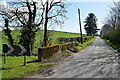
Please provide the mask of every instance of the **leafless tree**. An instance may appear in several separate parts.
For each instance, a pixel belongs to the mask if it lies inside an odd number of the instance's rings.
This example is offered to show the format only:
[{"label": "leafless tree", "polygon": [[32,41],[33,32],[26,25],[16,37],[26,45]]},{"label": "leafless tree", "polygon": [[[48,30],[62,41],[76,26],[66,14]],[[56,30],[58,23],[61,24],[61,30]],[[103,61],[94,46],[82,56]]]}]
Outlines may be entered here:
[{"label": "leafless tree", "polygon": [[45,7],[43,4],[42,0],[38,3],[33,1],[33,0],[20,0],[17,2],[9,2],[8,5],[1,6],[3,9],[0,10],[0,15],[4,16],[2,17],[5,18],[9,19],[9,21],[18,23],[17,24],[12,26],[20,27],[21,29],[21,39],[19,43],[23,45],[23,46],[27,46],[27,51],[29,52],[29,56],[32,52],[30,51],[32,51],[32,47],[34,42],[36,32],[40,29],[40,26],[42,26],[44,17],[43,15],[45,10],[44,11]]},{"label": "leafless tree", "polygon": [[44,30],[44,46],[47,46],[48,37],[47,32],[48,28],[47,30],[49,24],[50,26],[53,25],[55,26],[57,23],[57,25],[61,25],[65,22],[64,21],[63,19],[67,18],[66,15],[67,10],[65,8],[65,3],[61,0],[57,1],[53,0],[46,0],[45,5],[45,17]]},{"label": "leafless tree", "polygon": [[120,34],[120,1],[116,2],[113,2],[114,6],[113,5],[110,9],[109,16],[107,18],[107,22],[104,24],[110,25],[106,27],[106,25],[104,25],[101,31],[101,34],[104,30],[104,35],[103,36],[107,39],[108,39],[112,42],[118,45],[120,44],[120,36],[119,38]]},{"label": "leafless tree", "polygon": [[100,30],[100,35],[103,35],[108,32],[112,30],[111,26],[108,24],[104,24],[102,27],[101,32]]},{"label": "leafless tree", "polygon": [[111,7],[109,15],[107,18],[107,24],[109,24],[113,30],[117,29],[120,25],[120,1],[118,2],[114,2],[114,7]]},{"label": "leafless tree", "polygon": [[4,19],[8,19],[10,22],[9,26],[11,27],[15,26],[13,27],[19,27],[17,28],[21,29],[21,36],[20,36],[21,38],[19,44],[24,45],[22,46],[27,46],[27,51],[29,52],[29,56],[32,52],[32,48],[34,43],[36,33],[43,25],[44,23],[44,46],[47,46],[47,42],[48,38],[47,34],[48,26],[54,25],[55,27],[56,23],[58,25],[62,25],[64,22],[63,18],[67,18],[66,17],[65,13],[67,12],[65,9],[65,3],[61,0],[57,1],[53,0],[45,0],[47,1],[41,0],[36,1],[34,0],[20,0],[16,2],[8,2],[7,5],[4,5],[0,6],[1,10],[0,8],[0,14]]}]

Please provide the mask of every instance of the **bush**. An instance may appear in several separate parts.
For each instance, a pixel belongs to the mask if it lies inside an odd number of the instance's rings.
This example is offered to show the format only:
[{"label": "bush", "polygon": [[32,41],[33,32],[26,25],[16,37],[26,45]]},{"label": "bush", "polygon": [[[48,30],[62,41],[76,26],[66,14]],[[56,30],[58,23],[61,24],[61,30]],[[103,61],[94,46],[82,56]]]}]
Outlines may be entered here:
[{"label": "bush", "polygon": [[104,38],[108,40],[110,40],[110,42],[116,43],[120,45],[120,31],[118,30],[113,30],[111,31],[110,31],[103,35]]},{"label": "bush", "polygon": [[109,45],[113,47],[114,49],[118,50],[119,53],[120,51],[120,30],[114,30],[110,31],[103,35],[103,39],[105,39]]}]

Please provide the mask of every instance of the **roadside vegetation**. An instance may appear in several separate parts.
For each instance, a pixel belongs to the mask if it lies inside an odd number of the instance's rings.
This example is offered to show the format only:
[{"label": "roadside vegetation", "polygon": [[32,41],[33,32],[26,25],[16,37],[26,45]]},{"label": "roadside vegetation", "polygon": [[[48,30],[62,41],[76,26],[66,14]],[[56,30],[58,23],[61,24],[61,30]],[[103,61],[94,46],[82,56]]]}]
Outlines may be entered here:
[{"label": "roadside vegetation", "polygon": [[114,49],[118,51],[119,53],[120,51],[120,45],[112,42],[109,40],[108,40],[102,36],[100,37],[105,40],[107,43],[108,44]]},{"label": "roadside vegetation", "polygon": [[105,23],[102,28],[100,33],[103,39],[105,39],[109,45],[110,45],[115,49],[119,51],[120,51],[120,1],[118,2],[113,2],[114,6],[110,8],[110,10],[109,14],[106,19]]},{"label": "roadside vegetation", "polygon": [[2,61],[2,78],[4,79],[8,79],[8,78],[12,80],[14,78],[20,78],[24,77],[24,76],[35,72],[39,72],[40,73],[41,72],[43,68],[53,65],[55,63],[46,63],[40,64],[42,63],[35,62],[33,61],[37,59],[37,56],[31,56],[27,57],[27,65],[25,66],[23,65],[24,61],[24,56],[18,56],[20,57],[12,56],[7,56],[7,63],[5,64],[3,63],[4,59]]},{"label": "roadside vegetation", "polygon": [[77,50],[81,50],[88,46],[89,45],[94,41],[96,37],[93,37],[93,38],[82,44],[80,43],[79,45],[81,46],[75,46],[75,47]]}]

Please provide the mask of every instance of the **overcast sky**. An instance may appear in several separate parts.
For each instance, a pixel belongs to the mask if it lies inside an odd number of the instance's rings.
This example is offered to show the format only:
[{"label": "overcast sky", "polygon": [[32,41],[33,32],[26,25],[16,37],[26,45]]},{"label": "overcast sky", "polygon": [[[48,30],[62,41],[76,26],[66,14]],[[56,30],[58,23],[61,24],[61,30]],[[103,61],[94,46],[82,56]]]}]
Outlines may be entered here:
[{"label": "overcast sky", "polygon": [[[85,32],[84,28],[84,24],[83,22],[88,15],[90,13],[94,13],[96,16],[98,20],[97,24],[99,29],[101,28],[105,20],[105,18],[108,14],[109,10],[109,6],[113,5],[112,4],[112,0],[68,0],[67,4],[69,4],[68,8],[67,6],[68,13],[67,14],[68,18],[69,19],[65,20],[65,23],[62,28],[60,27],[55,27],[55,30],[61,31],[74,32],[79,33],[79,29],[78,18],[78,7],[81,11],[81,16],[82,28],[84,34]],[[13,0],[2,0],[2,3],[6,4],[6,1],[15,1]],[[0,26],[3,25],[2,21],[1,23],[0,21]]]}]

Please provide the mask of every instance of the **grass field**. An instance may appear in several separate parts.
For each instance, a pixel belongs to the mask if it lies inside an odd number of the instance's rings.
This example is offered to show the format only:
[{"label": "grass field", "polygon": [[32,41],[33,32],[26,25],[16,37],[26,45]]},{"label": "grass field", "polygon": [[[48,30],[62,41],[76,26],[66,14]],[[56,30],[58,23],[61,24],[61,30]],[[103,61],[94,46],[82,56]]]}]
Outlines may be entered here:
[{"label": "grass field", "polygon": [[[54,39],[61,37],[80,37],[80,35],[78,34],[69,33],[63,32],[53,31],[49,31],[48,30],[49,34],[54,34],[50,37],[56,38]],[[13,37],[16,43],[19,43],[17,42],[21,39],[19,37],[21,34],[19,30],[15,31],[17,30],[13,30],[11,33],[11,34]],[[41,31],[38,31],[36,34],[36,42],[35,40],[36,44],[39,40],[42,40],[44,35],[42,34],[45,32]],[[7,38],[7,37],[4,33],[3,31],[2,33],[2,37],[5,37],[3,38],[2,39],[2,43],[6,44],[5,43],[7,44],[8,43]]]},{"label": "grass field", "polygon": [[47,63],[41,64],[37,62],[31,62],[34,60],[38,58],[34,56],[31,56],[27,57],[27,62],[28,62],[26,66],[22,65],[24,64],[24,57],[23,56],[19,57],[13,56],[15,57],[11,56],[7,56],[7,60],[6,64],[3,63],[4,59],[2,62],[2,78],[20,78],[24,77],[24,76],[34,72],[41,72],[44,67],[45,69],[45,67],[53,65],[53,63]]},{"label": "grass field", "polygon": [[[51,36],[52,40],[51,43],[52,41],[52,45],[58,44],[58,41],[55,39],[62,37],[80,37],[80,35],[78,34],[68,33],[64,32],[52,31],[47,31],[50,32],[48,33],[53,35]],[[35,40],[34,44],[33,53],[36,54],[39,47],[41,47],[41,42],[43,42],[43,35],[44,37],[43,33],[45,32],[41,31],[38,31],[36,34]],[[19,42],[20,38],[19,36],[21,35],[19,29],[18,31],[14,30],[11,32],[11,34],[13,37],[15,41],[16,45],[19,45],[17,43]],[[7,37],[4,33],[3,31],[2,33],[2,44],[8,44]],[[0,49],[2,49],[2,46],[0,46]],[[86,36],[85,34],[84,36]]]}]

